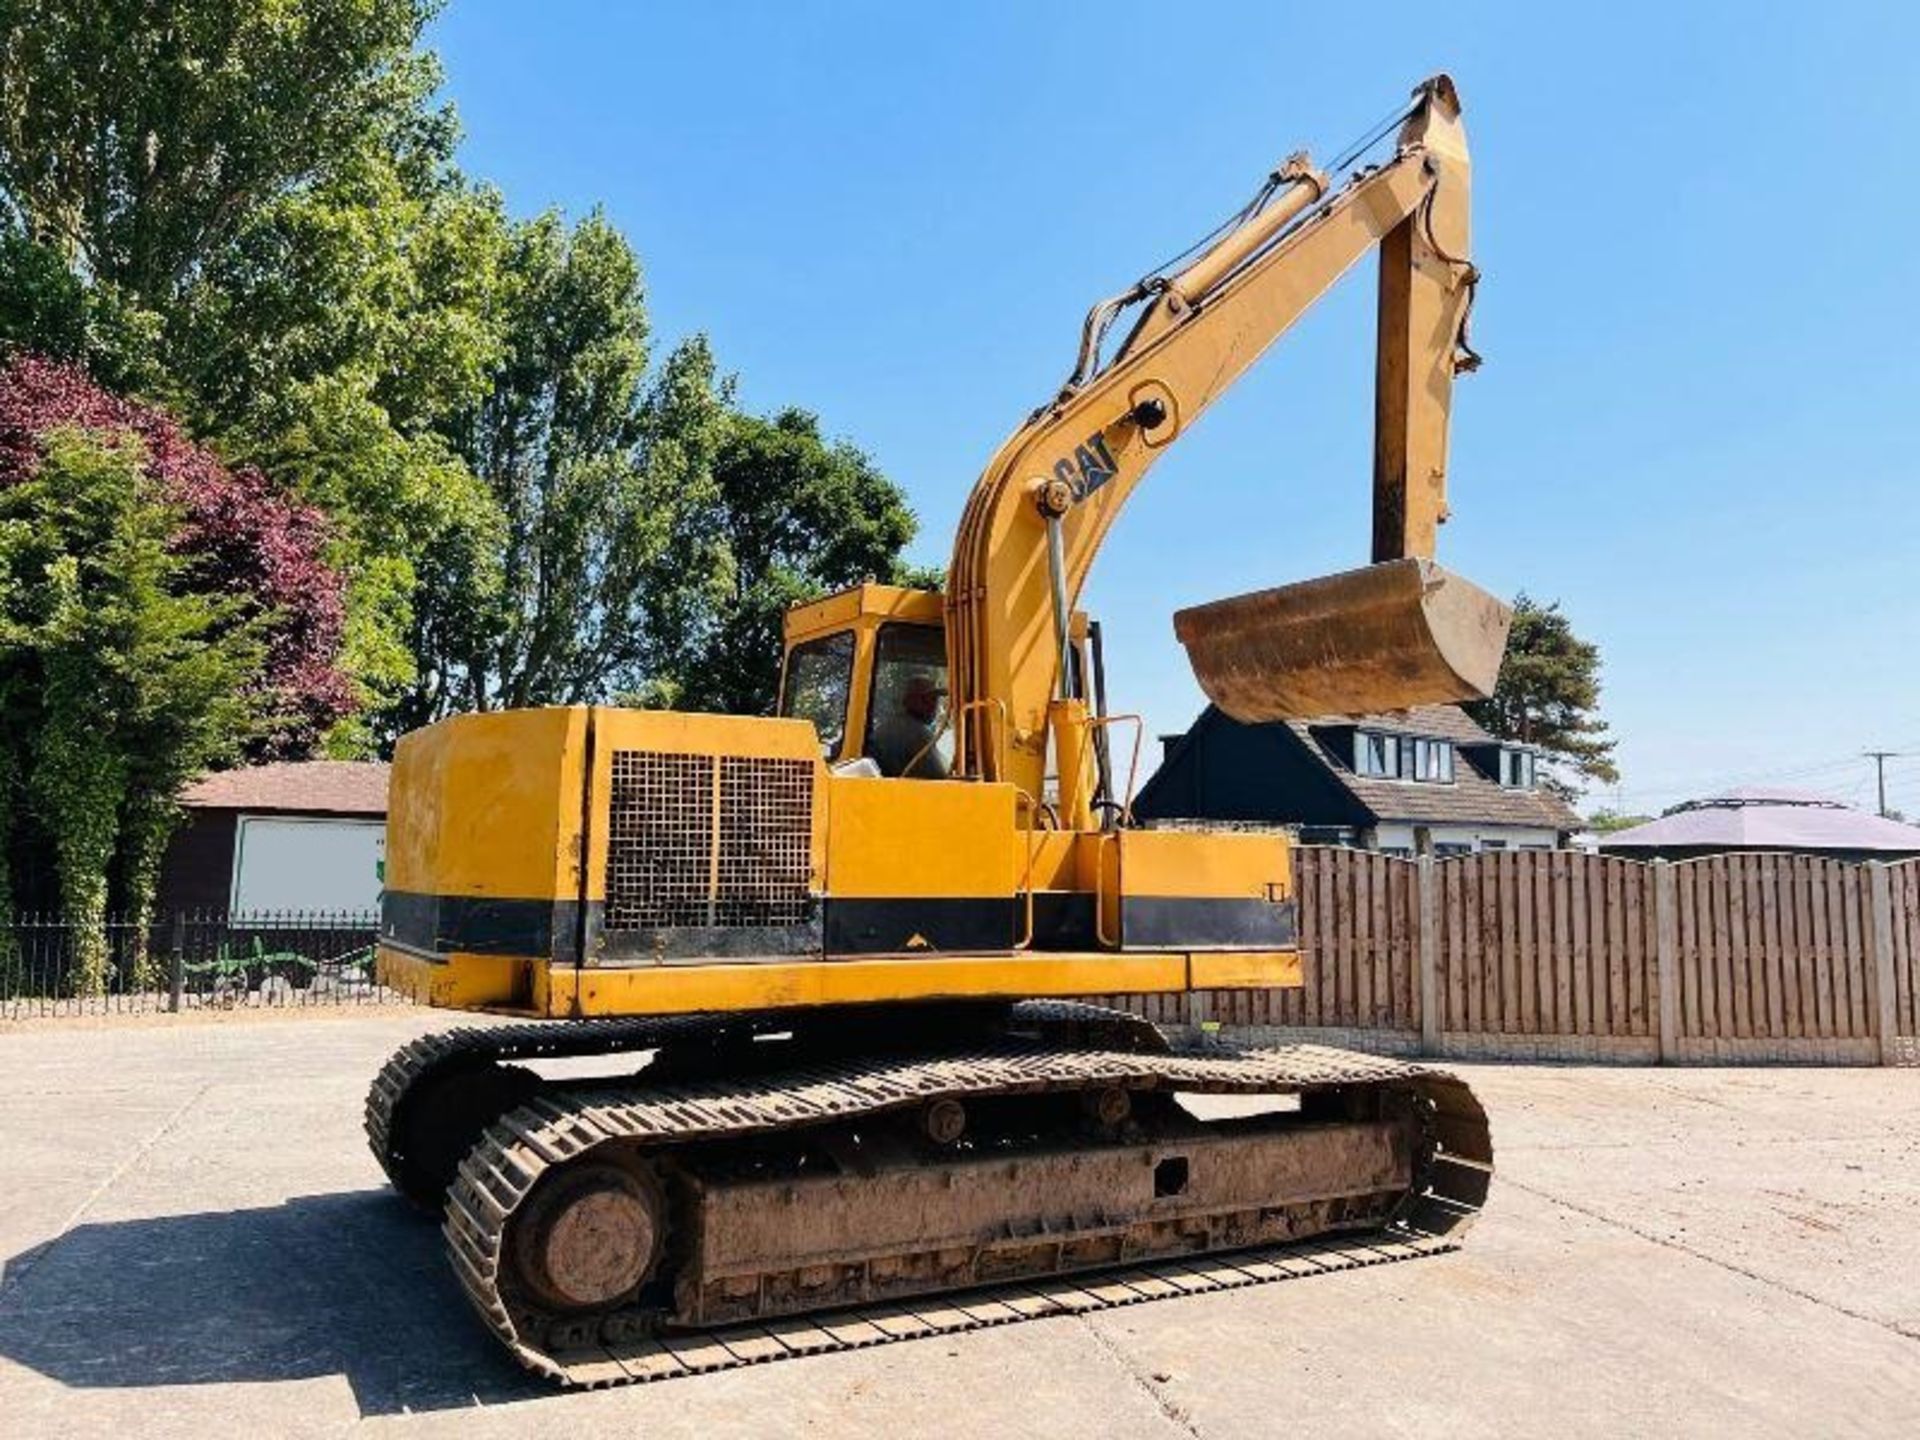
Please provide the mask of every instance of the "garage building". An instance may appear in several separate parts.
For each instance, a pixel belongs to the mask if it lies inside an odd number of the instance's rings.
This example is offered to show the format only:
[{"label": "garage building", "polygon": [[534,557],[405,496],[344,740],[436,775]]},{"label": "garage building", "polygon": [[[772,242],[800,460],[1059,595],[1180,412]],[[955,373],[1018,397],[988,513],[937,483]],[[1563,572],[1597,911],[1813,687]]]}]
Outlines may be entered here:
[{"label": "garage building", "polygon": [[263,765],[208,775],[180,795],[187,817],[173,835],[161,869],[156,905],[161,913],[178,910],[245,915],[287,911],[372,912],[379,908],[389,766],[372,762],[315,761]]}]

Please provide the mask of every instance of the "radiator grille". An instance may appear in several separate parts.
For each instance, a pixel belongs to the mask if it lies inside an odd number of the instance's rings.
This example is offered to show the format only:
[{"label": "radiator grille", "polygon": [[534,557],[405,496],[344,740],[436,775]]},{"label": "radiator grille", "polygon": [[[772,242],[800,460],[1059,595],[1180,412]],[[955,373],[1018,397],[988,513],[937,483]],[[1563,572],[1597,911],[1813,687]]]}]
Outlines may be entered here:
[{"label": "radiator grille", "polygon": [[646,931],[690,927],[740,928],[799,925],[810,920],[811,825],[814,765],[804,760],[716,757],[624,750],[613,752],[605,922],[607,931]]}]

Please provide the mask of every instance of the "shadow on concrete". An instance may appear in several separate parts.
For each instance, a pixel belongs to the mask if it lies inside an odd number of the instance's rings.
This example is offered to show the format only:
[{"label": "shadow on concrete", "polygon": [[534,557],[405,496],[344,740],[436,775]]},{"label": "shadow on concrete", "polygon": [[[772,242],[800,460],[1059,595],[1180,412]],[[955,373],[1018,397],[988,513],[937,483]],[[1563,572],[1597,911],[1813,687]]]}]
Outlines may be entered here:
[{"label": "shadow on concrete", "polygon": [[72,1387],[122,1388],[306,1379],[338,1373],[347,1379],[363,1415],[446,1409],[543,1394],[547,1389],[517,1369],[480,1326],[444,1259],[438,1226],[383,1189],[295,1198],[271,1207],[79,1225],[51,1243],[10,1258],[0,1270],[0,1355]]}]

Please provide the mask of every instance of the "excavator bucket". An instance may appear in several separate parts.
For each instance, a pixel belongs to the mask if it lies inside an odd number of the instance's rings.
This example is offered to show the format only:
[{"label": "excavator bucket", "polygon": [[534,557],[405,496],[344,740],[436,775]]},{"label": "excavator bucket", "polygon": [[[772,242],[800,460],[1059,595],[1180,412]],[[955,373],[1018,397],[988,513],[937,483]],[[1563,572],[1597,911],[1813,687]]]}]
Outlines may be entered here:
[{"label": "excavator bucket", "polygon": [[1228,716],[1247,723],[1335,714],[1364,714],[1482,698],[1491,693],[1499,673],[1512,611],[1498,599],[1426,558],[1406,558],[1185,609],[1175,614],[1175,629],[1204,693]]}]

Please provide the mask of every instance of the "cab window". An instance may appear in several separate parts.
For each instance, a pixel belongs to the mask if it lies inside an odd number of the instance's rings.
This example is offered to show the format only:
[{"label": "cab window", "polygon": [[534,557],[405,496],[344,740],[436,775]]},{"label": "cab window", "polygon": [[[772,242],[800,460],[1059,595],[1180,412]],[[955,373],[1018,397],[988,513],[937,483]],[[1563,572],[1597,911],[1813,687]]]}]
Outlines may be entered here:
[{"label": "cab window", "polygon": [[896,623],[881,626],[876,639],[873,683],[863,754],[874,760],[885,776],[942,779],[950,774],[954,743],[953,729],[947,723],[947,661],[943,629],[935,626]]},{"label": "cab window", "polygon": [[812,721],[819,735],[827,759],[837,759],[843,749],[856,639],[851,631],[842,631],[796,646],[789,654],[780,714]]}]

